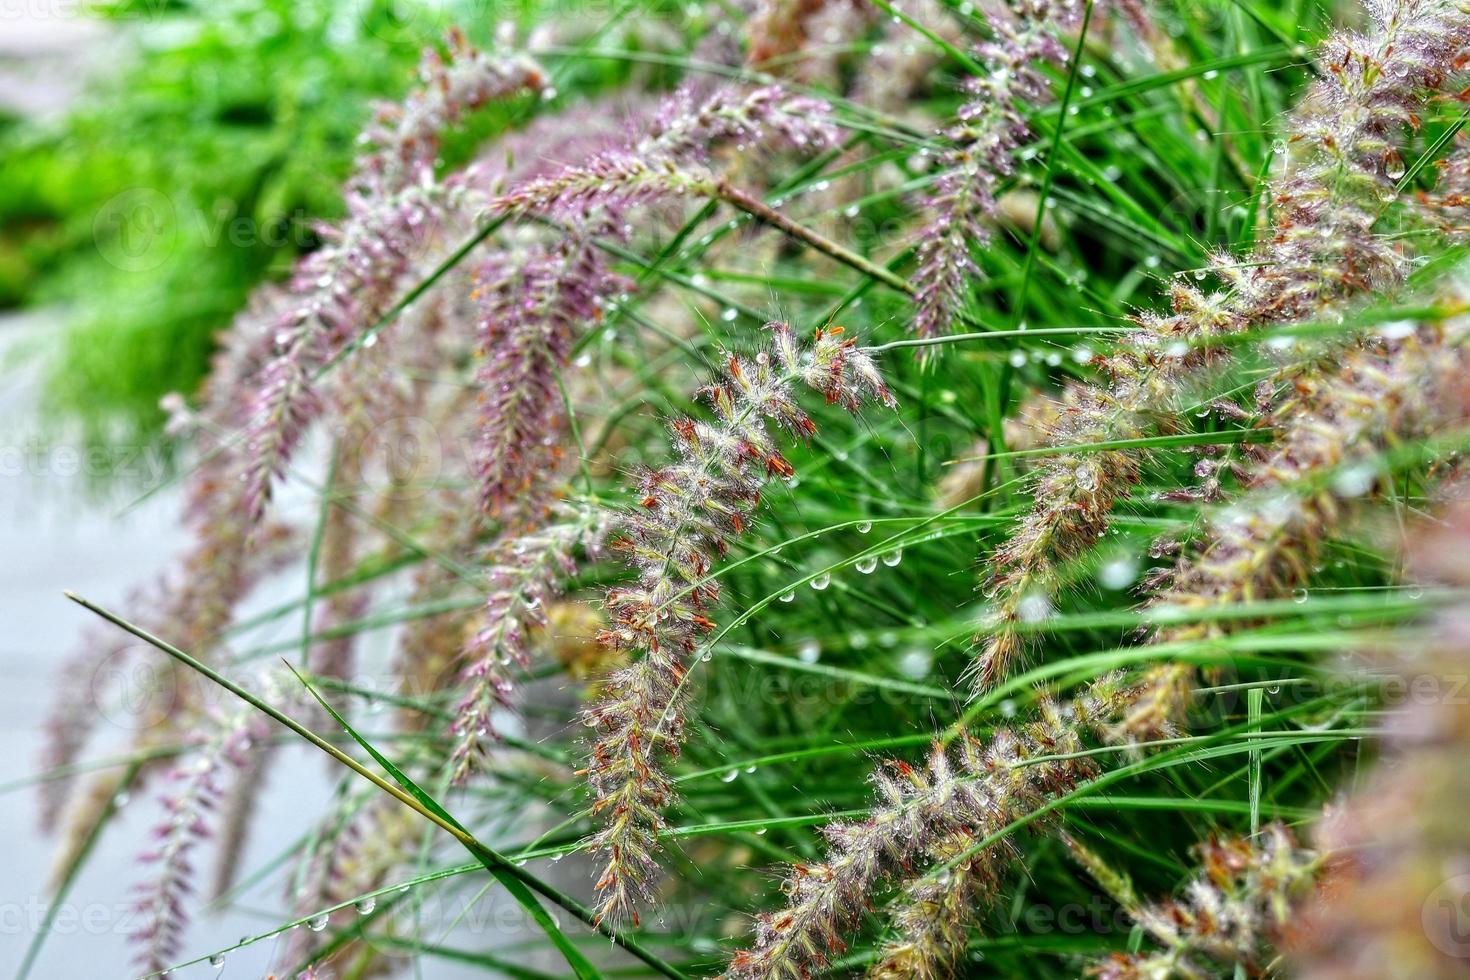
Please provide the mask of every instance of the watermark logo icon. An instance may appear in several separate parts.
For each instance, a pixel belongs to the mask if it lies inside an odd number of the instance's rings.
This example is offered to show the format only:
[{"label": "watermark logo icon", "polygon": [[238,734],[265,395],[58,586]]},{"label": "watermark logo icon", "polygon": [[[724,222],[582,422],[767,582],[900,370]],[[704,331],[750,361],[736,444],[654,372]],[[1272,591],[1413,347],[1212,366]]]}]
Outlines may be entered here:
[{"label": "watermark logo icon", "polygon": [[136,187],[114,196],[99,209],[93,220],[93,235],[96,246],[103,259],[115,267],[126,272],[146,272],[156,269],[169,259],[177,239],[177,215],[173,202],[164,194],[154,188]]},{"label": "watermark logo icon", "polygon": [[1421,922],[1426,935],[1435,948],[1448,956],[1470,960],[1470,874],[1460,874],[1443,882],[1426,898],[1421,911]]}]

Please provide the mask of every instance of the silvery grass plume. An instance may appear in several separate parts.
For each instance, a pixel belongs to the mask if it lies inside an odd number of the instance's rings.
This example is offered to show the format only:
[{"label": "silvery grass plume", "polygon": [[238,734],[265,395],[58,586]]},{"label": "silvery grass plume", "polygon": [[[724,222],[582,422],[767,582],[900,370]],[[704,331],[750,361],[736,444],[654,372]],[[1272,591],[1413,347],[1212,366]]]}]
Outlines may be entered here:
[{"label": "silvery grass plume", "polygon": [[[1143,316],[1115,352],[1099,361],[1103,382],[1078,385],[1051,434],[1051,444],[1061,447],[1126,440],[1180,427],[1180,398],[1204,372],[1223,363],[1224,353],[1207,345],[1211,338],[1261,326],[1309,319],[1334,304],[1402,282],[1407,261],[1390,240],[1374,234],[1374,224],[1396,198],[1403,138],[1433,101],[1455,85],[1461,54],[1470,36],[1470,12],[1452,0],[1402,0],[1371,6],[1375,30],[1369,35],[1338,33],[1323,45],[1318,59],[1326,74],[1306,95],[1283,129],[1294,141],[1284,174],[1270,185],[1275,217],[1271,234],[1244,263],[1219,255],[1211,265],[1222,287],[1208,292],[1180,279],[1171,286],[1172,314]],[[1108,528],[1112,508],[1137,485],[1146,454],[1136,449],[1114,448],[1077,454],[1061,452],[1040,466],[1033,477],[1035,503],[993,558],[988,590],[997,608],[986,628],[977,638],[976,687],[983,690],[1004,676],[1024,647],[1018,624],[1048,617],[1063,567],[1088,552]]]},{"label": "silvery grass plume", "polygon": [[513,671],[529,665],[531,631],[546,625],[548,606],[561,592],[561,583],[576,572],[579,554],[597,555],[607,530],[606,514],[599,509],[560,503],[554,519],[502,537],[490,555],[486,577],[487,596],[481,626],[465,646],[460,684],[464,692],[450,730],[454,745],[449,762],[453,782],[462,783],[483,764],[488,746],[495,738],[495,711],[512,708]]},{"label": "silvery grass plume", "polygon": [[202,840],[212,836],[212,814],[224,792],[222,781],[228,770],[244,767],[254,744],[268,735],[264,717],[247,705],[213,721],[214,726],[168,774],[166,791],[159,798],[166,814],[153,831],[153,841],[139,859],[151,868],[150,878],[136,887],[136,919],[129,938],[139,946],[136,963],[147,972],[164,971],[178,952],[188,920],[185,906],[195,892],[193,851]]},{"label": "silvery grass plume", "polygon": [[603,700],[585,713],[584,722],[597,733],[587,771],[595,799],[592,809],[604,823],[589,845],[606,860],[598,881],[598,918],[637,920],[637,903],[648,898],[664,811],[674,795],[662,761],[677,754],[682,741],[682,705],[688,694],[687,670],[703,636],[715,626],[706,614],[719,598],[718,581],[711,571],[735,538],[751,526],[763,486],[773,478],[791,478],[795,471],[779,450],[770,426],[805,440],[817,427],[795,400],[800,387],[812,389],[853,413],[869,400],[891,407],[896,404],[871,357],[838,327],[817,330],[810,344],[799,344],[786,323],[770,323],[771,349],[750,359],[727,354],[722,377],[701,391],[715,413],[710,421],[684,417],[670,423],[678,460],[643,474],[637,482],[638,506],[620,515],[616,546],[638,579],[607,591],[606,605],[611,621],[600,642],[641,659],[607,679]]},{"label": "silvery grass plume", "polygon": [[[1150,640],[1168,643],[1214,639],[1247,624],[1210,618],[1211,611],[1290,595],[1307,586],[1326,540],[1343,529],[1358,504],[1391,475],[1379,457],[1384,451],[1463,426],[1470,417],[1470,335],[1463,315],[1441,324],[1398,324],[1341,355],[1338,363],[1322,373],[1293,378],[1291,396],[1276,409],[1271,420],[1280,433],[1279,444],[1245,468],[1248,493],[1211,514],[1199,540],[1158,580],[1145,612],[1157,626]],[[1130,740],[1174,734],[1190,699],[1195,669],[1184,663],[1164,663],[1150,670],[1148,688],[1153,691],[1120,725],[1119,736]]]},{"label": "silvery grass plume", "polygon": [[788,148],[808,152],[821,151],[839,140],[826,102],[789,93],[778,86],[765,86],[746,93],[726,87],[699,101],[694,89],[684,87],[664,102],[644,134],[636,135],[626,147],[600,153],[588,162],[519,184],[493,206],[505,212],[544,214],[574,222],[586,214],[689,197],[717,198],[726,184],[713,167],[713,156],[731,149],[744,154]]},{"label": "silvery grass plume", "polygon": [[1373,682],[1389,681],[1400,695],[1382,729],[1382,756],[1347,799],[1329,809],[1315,834],[1332,856],[1317,898],[1298,926],[1289,953],[1295,975],[1306,980],[1366,980],[1393,977],[1438,980],[1463,977],[1470,944],[1464,930],[1466,902],[1470,889],[1470,825],[1464,818],[1470,802],[1470,769],[1464,764],[1470,741],[1470,711],[1465,694],[1470,670],[1470,618],[1463,594],[1470,584],[1470,510],[1460,498],[1444,519],[1427,520],[1410,538],[1406,552],[1412,579],[1459,591],[1434,617],[1430,628],[1373,646],[1364,654]]},{"label": "silvery grass plume", "polygon": [[1104,980],[1199,980],[1235,977],[1239,968],[1248,976],[1258,976],[1293,923],[1296,910],[1312,893],[1322,858],[1299,846],[1290,830],[1278,822],[1264,827],[1258,836],[1213,838],[1196,846],[1201,870],[1184,886],[1184,897],[1153,904],[1140,901],[1129,879],[1076,839],[1064,833],[1063,838],[1074,857],[1161,949],[1147,952],[1115,953],[1089,967],[1086,975]]},{"label": "silvery grass plume", "polygon": [[790,902],[784,909],[757,915],[754,945],[733,955],[724,975],[729,980],[797,980],[817,974],[847,947],[848,935],[885,883],[901,882],[899,905],[889,922],[894,933],[870,976],[937,978],[948,976],[967,943],[971,925],[996,895],[999,874],[1012,863],[1019,851],[1007,836],[985,844],[989,837],[1091,779],[1097,770],[1089,757],[1077,754],[1085,734],[1104,732],[1110,718],[1126,707],[1132,693],[1110,674],[1093,683],[1082,695],[1062,705],[1043,699],[1034,722],[1014,729],[999,727],[985,743],[964,732],[952,748],[936,742],[923,768],[900,761],[887,761],[871,775],[879,801],[864,819],[823,829],[830,846],[823,862],[791,866],[783,889]]},{"label": "silvery grass plume", "polygon": [[274,481],[280,476],[310,423],[322,410],[314,375],[397,299],[400,280],[450,204],[447,189],[436,180],[433,169],[441,134],[469,110],[539,90],[545,82],[541,69],[526,59],[499,60],[473,49],[455,32],[450,39],[452,60],[445,62],[434,51],[426,54],[421,73],[424,86],[398,107],[383,108],[361,139],[368,149],[346,187],[347,219],[338,226],[325,229],[326,244],[303,259],[292,279],[293,299],[275,327],[271,357],[255,381],[245,437],[247,460],[242,494],[245,512],[253,523],[264,513]]},{"label": "silvery grass plume", "polygon": [[918,288],[912,329],[921,337],[933,337],[948,329],[981,271],[972,254],[973,247],[987,243],[997,212],[998,187],[1017,171],[1019,150],[1032,135],[1025,112],[1050,97],[1051,87],[1044,65],[1065,65],[1070,54],[1057,35],[1077,27],[1087,6],[1084,0],[1022,0],[1016,4],[990,3],[982,7],[993,36],[976,51],[987,72],[964,79],[963,90],[968,99],[957,112],[957,121],[945,134],[950,146],[940,157],[941,174],[927,208],[934,217],[919,233],[915,279]]}]

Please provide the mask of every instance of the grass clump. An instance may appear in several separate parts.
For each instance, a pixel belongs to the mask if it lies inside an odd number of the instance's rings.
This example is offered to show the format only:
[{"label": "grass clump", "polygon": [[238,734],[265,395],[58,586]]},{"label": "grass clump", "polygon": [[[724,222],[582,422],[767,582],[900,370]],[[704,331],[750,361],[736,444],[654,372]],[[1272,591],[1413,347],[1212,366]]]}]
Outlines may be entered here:
[{"label": "grass clump", "polygon": [[[570,44],[547,22],[528,45],[472,45],[458,32],[424,57],[416,90],[374,115],[323,243],[236,316],[200,393],[173,401],[171,424],[197,447],[186,481],[193,543],[174,578],[111,620],[171,654],[172,709],[140,727],[125,768],[68,797],[96,691],[59,686],[47,805],[69,816],[64,880],[109,818],[119,786],[156,786],[179,813],[166,765],[243,785],[195,828],[223,840],[218,878],[229,897],[253,789],[282,734],[238,744],[239,720],[186,680],[200,671],[347,764],[330,809],[291,828],[282,862],[238,887],[285,879],[279,926],[227,950],[193,952],[155,880],[144,967],[245,955],[279,932],[278,974],[346,978],[446,958],[501,972],[798,978],[860,971],[877,977],[1381,975],[1393,949],[1412,948],[1421,975],[1453,975],[1453,933],[1403,939],[1430,896],[1421,877],[1387,872],[1463,855],[1469,842],[1440,824],[1461,802],[1441,768],[1458,716],[1441,698],[1396,709],[1435,734],[1388,738],[1409,773],[1363,774],[1391,687],[1344,660],[1350,650],[1413,658],[1427,620],[1452,639],[1464,572],[1413,529],[1454,524],[1469,398],[1459,188],[1469,10],[1450,0],[1383,0],[1362,11],[1283,11],[1248,0],[1219,4],[998,2],[982,4],[765,4],[747,23],[687,9],[677,55],[628,46],[626,31],[668,24],[661,12],[622,6]],[[450,934],[415,911],[431,895],[477,901],[503,887],[534,921],[515,937]],[[1361,779],[1419,786],[1426,804],[1400,835],[1361,797],[1346,824],[1320,832],[1326,802]],[[565,88],[591,65],[653,63],[680,76],[671,91]],[[256,614],[243,605],[257,581],[297,575],[299,598]],[[441,156],[485,112],[502,125],[456,165]],[[293,482],[320,502],[305,522],[277,503]],[[1324,943],[1341,899],[1353,942]],[[1453,655],[1435,653],[1423,670],[1456,677]],[[81,650],[74,677],[112,648]]]}]

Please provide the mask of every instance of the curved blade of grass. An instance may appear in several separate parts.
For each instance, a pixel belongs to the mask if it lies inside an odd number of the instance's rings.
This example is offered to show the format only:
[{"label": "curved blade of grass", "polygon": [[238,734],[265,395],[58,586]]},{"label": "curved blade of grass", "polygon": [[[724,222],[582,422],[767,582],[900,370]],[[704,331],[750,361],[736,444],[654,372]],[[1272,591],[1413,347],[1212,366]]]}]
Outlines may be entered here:
[{"label": "curved blade of grass", "polygon": [[65,899],[101,834],[102,830],[119,805],[119,801],[126,795],[142,762],[137,760],[131,764],[118,783],[96,821],[90,829],[72,861],[64,871],[55,893],[15,975],[15,980],[26,980],[46,940],[51,935],[51,928],[57,915],[63,907]]},{"label": "curved blade of grass", "polygon": [[[146,642],[240,698],[448,832],[499,878],[502,874],[539,893],[586,923],[671,980],[689,980],[685,975],[629,937],[596,919],[588,909],[576,900],[525,871],[476,839],[436,804],[431,807],[406,790],[375,773],[325,739],[185,652],[114,613],[70,591],[65,591],[66,597],[116,626]],[[589,964],[580,970],[576,961],[569,958],[569,963],[579,975],[590,980],[602,976]],[[540,921],[550,918],[532,895],[527,910]],[[513,889],[512,894],[520,900],[520,893]],[[554,939],[561,933],[547,933]],[[387,762],[374,752],[380,762]]]},{"label": "curved blade of grass", "polygon": [[505,858],[489,848],[474,841],[473,836],[430,795],[355,730],[316,689],[313,685],[290,664],[286,663],[288,669],[345,732],[353,738],[361,747],[429,812],[460,831],[462,843],[527,911],[562,954],[577,975],[585,980],[601,977],[600,971],[573,946],[551,916],[531,892],[525,883],[506,869],[516,867]]}]

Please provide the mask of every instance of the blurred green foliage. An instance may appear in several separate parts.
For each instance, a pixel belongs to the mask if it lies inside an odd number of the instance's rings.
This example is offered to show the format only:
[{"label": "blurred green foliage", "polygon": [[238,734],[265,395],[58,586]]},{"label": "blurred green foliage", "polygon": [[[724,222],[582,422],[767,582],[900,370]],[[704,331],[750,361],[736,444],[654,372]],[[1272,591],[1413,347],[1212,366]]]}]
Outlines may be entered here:
[{"label": "blurred green foliage", "polygon": [[[94,78],[85,97],[63,119],[46,124],[0,121],[0,306],[61,304],[70,312],[51,354],[47,417],[94,440],[154,439],[162,418],[156,403],[168,391],[193,392],[205,372],[212,341],[262,280],[283,275],[297,255],[315,245],[314,222],[341,213],[340,183],[350,166],[354,140],[377,98],[397,98],[412,85],[420,52],[457,22],[480,44],[508,21],[524,32],[549,11],[535,2],[425,4],[415,0],[219,0],[199,3],[135,0],[91,9],[117,27],[118,66]],[[601,62],[564,80],[563,93],[624,82],[629,66]],[[603,22],[618,15],[594,0],[577,0],[556,15]],[[497,121],[491,119],[446,149],[446,158],[464,157]]]}]

